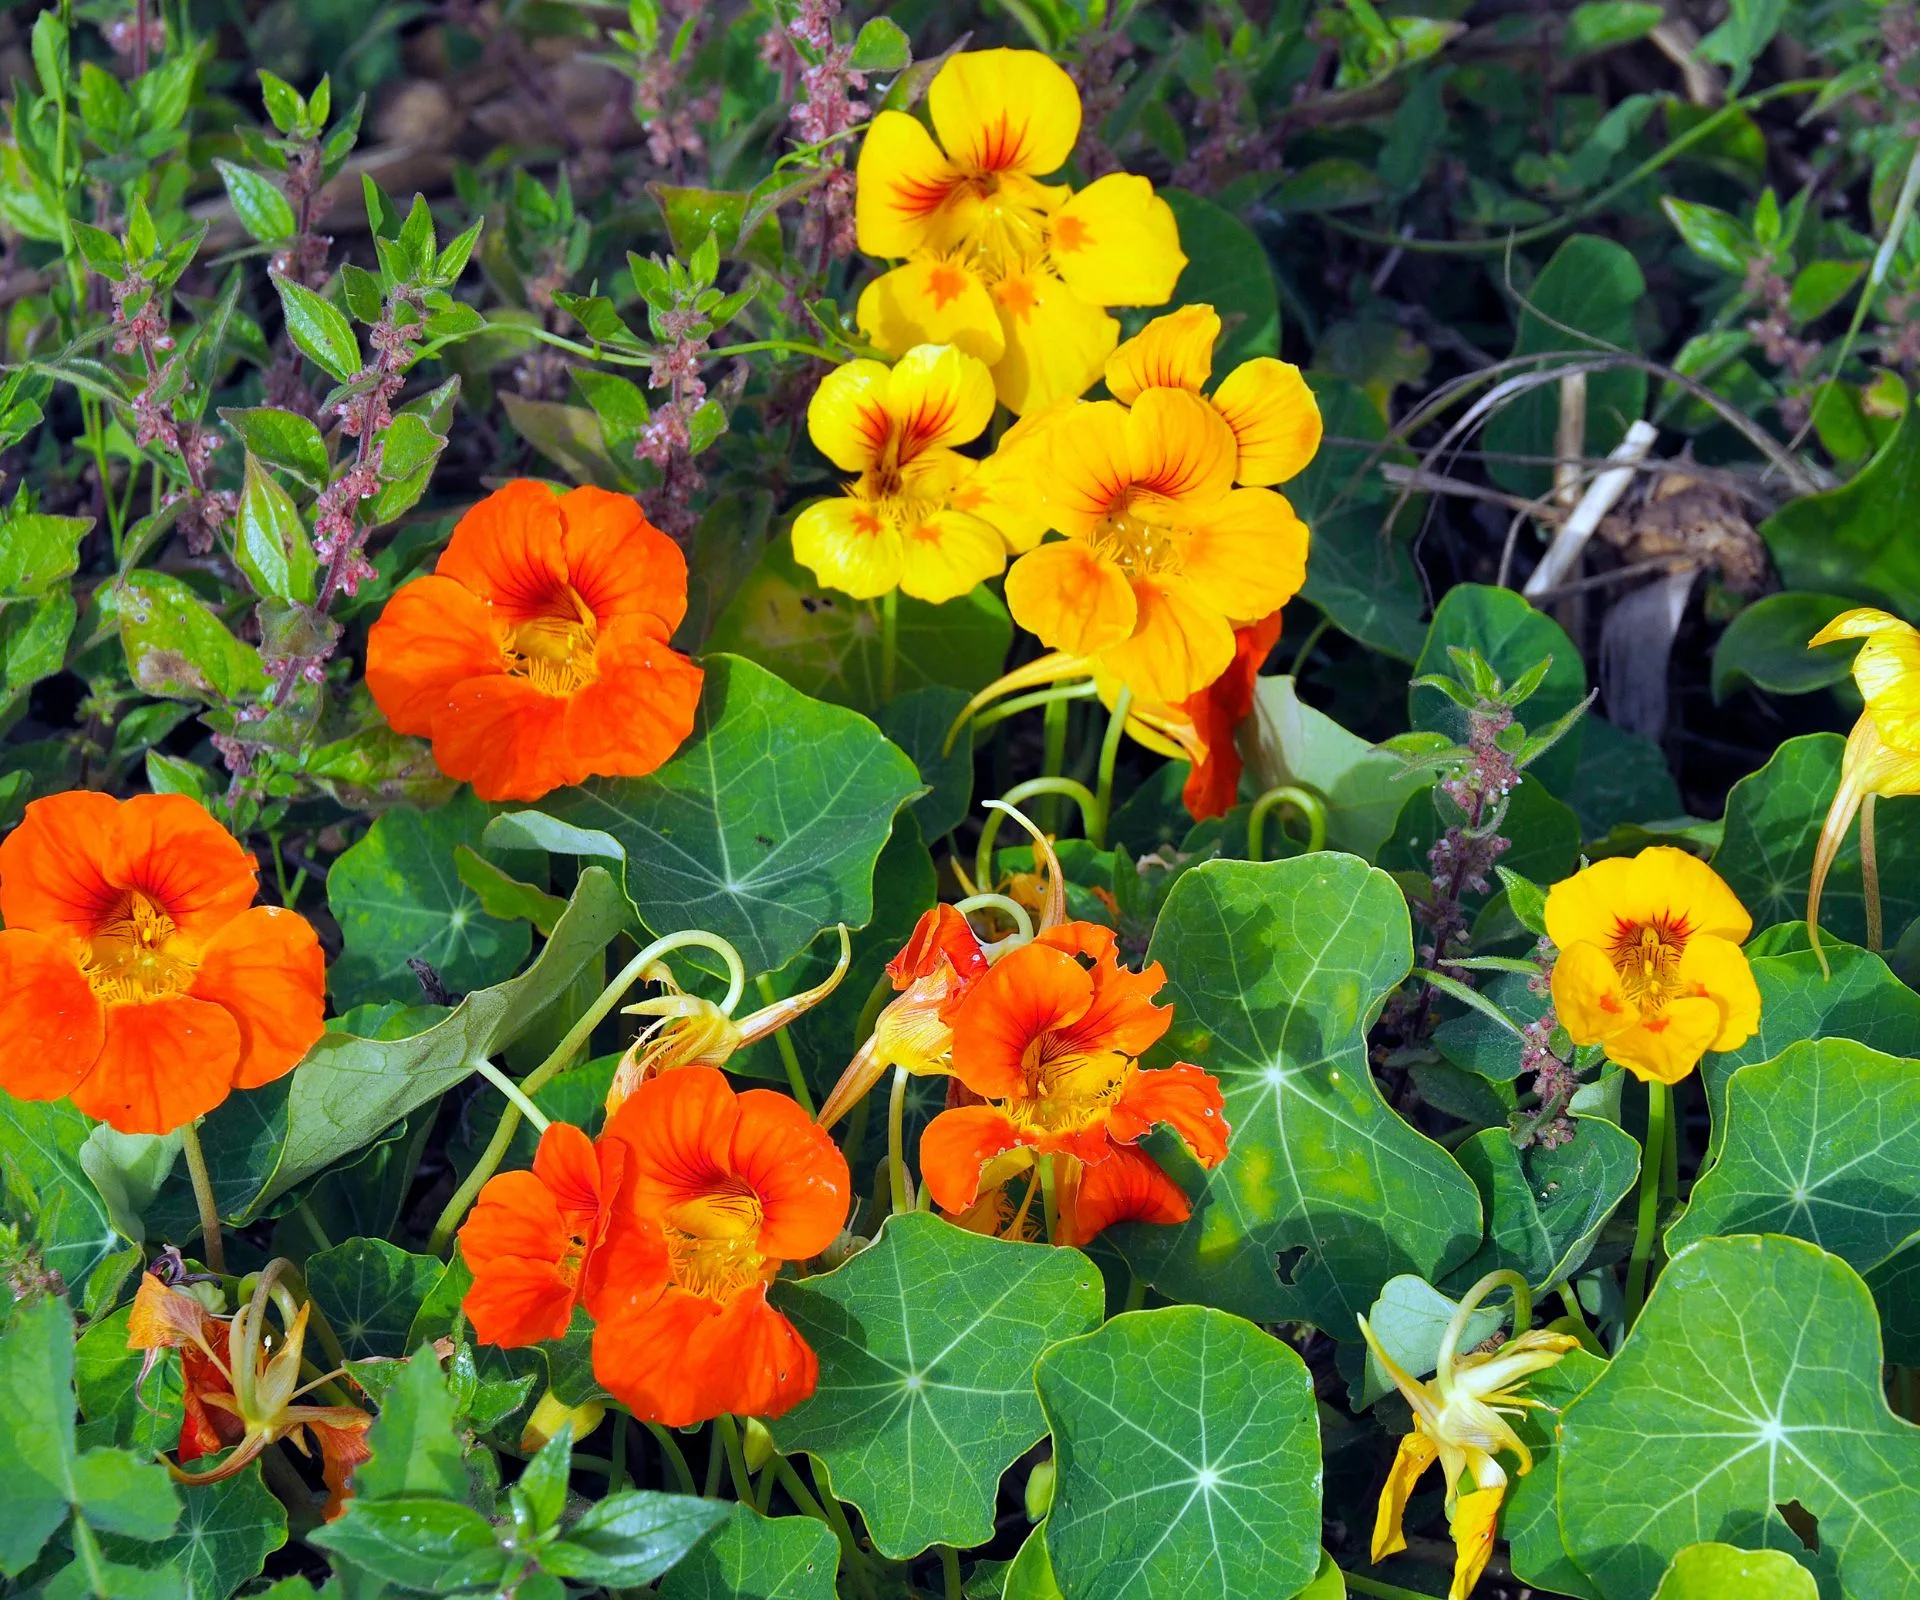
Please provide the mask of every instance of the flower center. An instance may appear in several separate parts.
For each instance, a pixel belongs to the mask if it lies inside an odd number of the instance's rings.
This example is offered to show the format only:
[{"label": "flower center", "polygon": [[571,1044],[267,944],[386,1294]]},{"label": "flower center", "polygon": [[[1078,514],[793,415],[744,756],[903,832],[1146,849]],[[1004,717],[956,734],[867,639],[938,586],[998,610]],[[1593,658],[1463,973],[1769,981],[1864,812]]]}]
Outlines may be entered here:
[{"label": "flower center", "polygon": [[1021,1060],[1027,1087],[1025,1098],[1006,1107],[1016,1125],[1052,1132],[1084,1128],[1101,1122],[1121,1094],[1131,1064],[1120,1052],[1105,1050],[1088,1051],[1074,1046],[1057,1033],[1047,1032],[1028,1044]]},{"label": "flower center", "polygon": [[190,983],[197,965],[176,943],[178,927],[161,905],[139,889],[124,891],[105,917],[98,922],[80,962],[96,996],[105,1004],[134,1003],[168,997],[184,990]]},{"label": "flower center", "polygon": [[1681,992],[1677,971],[1691,931],[1684,914],[1678,918],[1662,915],[1648,922],[1618,922],[1607,953],[1621,977],[1626,996],[1647,1012],[1657,1011]]},{"label": "flower center", "polygon": [[1123,490],[1116,498],[1108,515],[1097,528],[1089,542],[1094,551],[1109,558],[1131,575],[1144,576],[1167,571],[1178,571],[1182,563],[1181,534],[1176,530],[1148,523],[1132,514],[1130,507],[1131,490]]},{"label": "flower center", "polygon": [[593,612],[570,586],[542,612],[505,628],[501,641],[502,658],[508,673],[526,678],[539,692],[554,696],[570,695],[598,679],[596,656],[597,626]]},{"label": "flower center", "polygon": [[738,1179],[728,1179],[707,1192],[673,1206],[663,1218],[672,1279],[679,1287],[708,1299],[725,1300],[753,1284],[771,1281],[778,1267],[758,1250],[763,1210],[758,1194]]},{"label": "flower center", "polygon": [[1022,273],[1042,263],[1047,256],[1048,221],[1043,212],[1015,197],[995,174],[982,174],[969,183],[978,206],[968,220],[955,257],[989,285]]}]

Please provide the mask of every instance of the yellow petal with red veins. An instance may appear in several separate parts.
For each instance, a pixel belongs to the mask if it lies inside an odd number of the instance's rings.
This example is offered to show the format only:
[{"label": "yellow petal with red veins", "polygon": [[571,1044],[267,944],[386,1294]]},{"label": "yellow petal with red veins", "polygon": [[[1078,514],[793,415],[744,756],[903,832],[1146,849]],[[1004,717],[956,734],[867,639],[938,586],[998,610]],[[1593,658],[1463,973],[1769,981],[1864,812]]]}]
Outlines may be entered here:
[{"label": "yellow petal with red veins", "polygon": [[1437,1458],[1437,1449],[1433,1441],[1422,1433],[1414,1432],[1402,1437],[1380,1497],[1372,1540],[1371,1559],[1376,1563],[1406,1548],[1403,1523],[1406,1506],[1420,1478]]},{"label": "yellow petal with red veins", "polygon": [[1048,525],[1072,537],[1091,537],[1106,517],[1123,502],[1134,480],[1127,408],[1111,401],[1069,404],[1046,434],[1045,449],[1022,452],[1014,474],[1026,484],[1034,504],[1042,508]]},{"label": "yellow petal with red veins", "polygon": [[1456,1546],[1456,1563],[1448,1600],[1467,1600],[1492,1555],[1496,1536],[1498,1515],[1505,1491],[1503,1485],[1478,1490],[1458,1496],[1450,1522],[1450,1531]]},{"label": "yellow petal with red veins", "polygon": [[949,345],[926,344],[911,348],[894,367],[885,384],[885,406],[898,440],[897,460],[904,465],[927,451],[971,442],[986,428],[996,403],[991,375],[981,360]]},{"label": "yellow petal with red veins", "polygon": [[1235,489],[1193,521],[1181,562],[1181,576],[1191,591],[1229,618],[1251,620],[1271,614],[1296,595],[1305,580],[1310,534],[1284,497],[1269,489]]},{"label": "yellow petal with red veins", "polygon": [[1717,1052],[1739,1048],[1757,1031],[1762,1003],[1746,952],[1730,940],[1702,933],[1689,939],[1676,974],[1684,992],[1711,999],[1722,1009],[1720,1027],[1709,1047]]},{"label": "yellow petal with red veins", "polygon": [[928,89],[928,108],[934,130],[952,161],[968,173],[1019,172],[1038,176],[1053,172],[1067,161],[1078,138],[1082,114],[1079,93],[1066,71],[1040,51],[1001,49],[958,53],[941,68]]},{"label": "yellow petal with red veins", "polygon": [[1104,363],[1118,341],[1119,323],[1104,311],[1078,297],[1059,279],[1041,271],[1006,277],[992,291],[1005,347],[1003,356],[992,364],[998,398],[1019,416],[1060,399],[1077,398],[1099,378]]},{"label": "yellow petal with red veins", "polygon": [[1639,1022],[1639,1010],[1627,997],[1618,972],[1602,948],[1588,941],[1562,945],[1551,978],[1551,990],[1557,1016],[1576,1044],[1600,1044]]},{"label": "yellow petal with red veins", "polygon": [[1127,639],[1136,623],[1136,597],[1119,567],[1076,540],[1044,544],[1020,557],[1008,571],[1004,592],[1014,619],[1051,647],[1083,656]]},{"label": "yellow petal with red veins", "polygon": [[1126,508],[1135,516],[1152,523],[1194,525],[1196,517],[1221,503],[1232,487],[1236,448],[1230,429],[1207,402],[1185,389],[1155,388],[1144,391],[1128,412],[1126,434],[1130,489]]},{"label": "yellow petal with red veins", "polygon": [[893,427],[886,403],[890,372],[884,364],[873,360],[854,360],[835,369],[822,380],[808,405],[808,434],[821,453],[844,470],[858,473],[874,465],[881,457]]},{"label": "yellow petal with red veins", "polygon": [[969,593],[978,584],[1001,573],[1006,564],[1006,546],[997,529],[979,517],[949,509],[936,512],[916,524],[904,528],[900,536],[900,589],[911,597],[937,605]]},{"label": "yellow petal with red veins", "polygon": [[943,216],[964,178],[960,170],[944,156],[923,125],[906,112],[882,111],[873,121],[864,140],[856,168],[856,226],[859,249],[868,255],[899,258],[941,241]]},{"label": "yellow petal with red veins", "polygon": [[1166,201],[1157,196],[1147,178],[1118,172],[1098,180],[1075,193],[1053,217],[1049,233],[1049,253],[1056,270],[1081,297],[1098,305],[1160,305],[1170,299],[1188,260],[1180,247],[1177,221]]},{"label": "yellow petal with red veins", "polygon": [[1614,1061],[1643,1080],[1674,1084],[1691,1072],[1722,1029],[1721,1009],[1709,998],[1690,998],[1671,1001],[1654,1017],[1606,1041],[1606,1054]]},{"label": "yellow petal with red veins", "polygon": [[1322,421],[1315,399],[1297,367],[1271,358],[1257,358],[1238,365],[1221,384],[1212,399],[1236,437],[1239,448],[1237,479],[1242,484],[1263,486],[1285,482],[1303,469],[1316,453],[1322,436]]},{"label": "yellow petal with red veins", "polygon": [[1548,935],[1561,948],[1583,941],[1609,947],[1623,927],[1684,919],[1688,933],[1710,933],[1742,943],[1751,931],[1751,918],[1734,893],[1710,866],[1684,851],[1668,846],[1653,846],[1633,858],[1611,858],[1596,863],[1550,888],[1544,913]]},{"label": "yellow petal with red veins", "polygon": [[1221,322],[1212,305],[1191,305],[1151,320],[1137,336],[1122,343],[1104,365],[1107,387],[1117,401],[1132,404],[1143,390],[1155,387],[1184,388],[1199,392],[1211,376],[1213,348],[1221,333]]},{"label": "yellow petal with red veins", "polygon": [[794,523],[792,538],[795,559],[811,570],[822,584],[858,598],[875,598],[898,586],[901,572],[900,539],[871,504],[844,496],[818,502],[802,511]]},{"label": "yellow petal with red veins", "polygon": [[1218,612],[1193,600],[1179,581],[1160,582],[1135,579],[1132,589],[1138,615],[1132,637],[1103,651],[1101,665],[1144,699],[1166,703],[1182,700],[1218,678],[1234,657],[1235,643],[1232,627]]},{"label": "yellow petal with red veins", "polygon": [[921,344],[950,344],[993,367],[1005,353],[1005,338],[992,296],[981,279],[965,268],[941,259],[917,259],[882,275],[863,290],[856,310],[859,329],[878,347],[896,357]]}]

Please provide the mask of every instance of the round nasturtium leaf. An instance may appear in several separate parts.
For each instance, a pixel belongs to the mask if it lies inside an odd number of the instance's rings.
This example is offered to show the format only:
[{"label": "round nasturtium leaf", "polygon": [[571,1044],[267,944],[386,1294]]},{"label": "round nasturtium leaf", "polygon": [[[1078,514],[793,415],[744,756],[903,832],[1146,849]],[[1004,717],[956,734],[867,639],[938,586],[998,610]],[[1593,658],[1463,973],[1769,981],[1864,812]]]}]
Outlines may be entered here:
[{"label": "round nasturtium leaf", "polygon": [[1920,1594],[1920,1430],[1892,1415],[1883,1396],[1879,1327],[1868,1288],[1845,1262],[1800,1239],[1749,1235],[1704,1240],[1677,1255],[1662,1274],[1639,1320],[1606,1371],[1563,1413],[1557,1457],[1561,1531],[1570,1554],[1608,1600],[1650,1600],[1679,1550],[1708,1539],[1787,1551],[1839,1595],[1869,1597]]},{"label": "round nasturtium leaf", "polygon": [[1077,1250],[1005,1241],[970,1233],[930,1215],[911,1213],[890,1218],[876,1241],[832,1273],[774,1286],[773,1299],[815,1351],[820,1364],[815,1396],[769,1425],[782,1452],[808,1451],[826,1465],[834,1493],[860,1508],[876,1547],[888,1557],[909,1558],[937,1542],[968,1549],[993,1535],[996,1493],[1002,1472],[1046,1433],[1033,1382],[1034,1363],[1048,1347],[1098,1324],[1105,1293],[1099,1271]]},{"label": "round nasturtium leaf", "polygon": [[1094,1333],[1058,1346],[1041,1359],[1036,1380],[1053,1431],[1057,1479],[1046,1540],[1054,1571],[1065,1600],[1183,1600],[1199,1596],[1292,1596],[1313,1578],[1320,1565],[1321,1458],[1312,1384],[1305,1365],[1291,1347],[1239,1317],[1202,1307],[1178,1306],[1121,1315]]},{"label": "round nasturtium leaf", "polygon": [[1269,863],[1207,862],[1180,877],[1158,918],[1149,955],[1165,966],[1168,981],[1157,998],[1175,1010],[1164,1054],[1194,1063],[1220,1079],[1230,1131],[1228,1160],[1203,1178],[1184,1156],[1167,1156],[1196,1199],[1192,1219],[1180,1225],[1127,1225],[1112,1234],[1137,1270],[1170,1298],[1218,1306],[1261,1321],[1307,1320],[1341,1338],[1357,1338],[1357,1324],[1388,1279],[1405,1272],[1433,1280],[1478,1248],[1482,1235],[1480,1196],[1453,1158],[1402,1120],[1384,1101],[1367,1064],[1366,1033],[1387,996],[1407,975],[1412,957],[1407,904],[1390,876],[1349,855],[1322,853]]}]

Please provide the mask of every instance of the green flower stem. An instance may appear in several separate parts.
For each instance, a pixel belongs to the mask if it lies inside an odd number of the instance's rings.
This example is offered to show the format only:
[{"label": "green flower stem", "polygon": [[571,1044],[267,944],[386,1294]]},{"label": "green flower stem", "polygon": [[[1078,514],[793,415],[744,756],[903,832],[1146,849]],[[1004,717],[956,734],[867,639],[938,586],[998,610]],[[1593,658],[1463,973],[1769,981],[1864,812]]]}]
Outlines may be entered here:
[{"label": "green flower stem", "polygon": [[195,1198],[203,1239],[203,1251],[206,1265],[215,1273],[225,1276],[224,1238],[210,1175],[195,1124],[190,1121],[182,1126],[183,1148]]},{"label": "green flower stem", "polygon": [[963,1600],[962,1580],[958,1553],[953,1546],[942,1544],[939,1548],[943,1574],[945,1600]]},{"label": "green flower stem", "polygon": [[499,1090],[522,1117],[533,1125],[543,1135],[551,1123],[517,1084],[485,1058],[476,1058],[470,1065],[472,1069]]},{"label": "green flower stem", "polygon": [[775,1467],[770,1461],[762,1470],[757,1480],[753,1500],[753,1508],[763,1517],[769,1514],[772,1494],[777,1478]]},{"label": "green flower stem", "polygon": [[[1875,794],[1869,791],[1863,799],[1859,813],[1860,855],[1868,950],[1878,953],[1884,949],[1882,911],[1877,862],[1877,850],[1875,828]],[[1920,149],[1916,149],[1916,163],[1920,165]]]},{"label": "green flower stem", "polygon": [[881,645],[881,700],[891,700],[895,693],[898,663],[898,589],[886,592],[880,603]]},{"label": "green flower stem", "polygon": [[1004,720],[1033,708],[1046,706],[1050,717],[1054,705],[1093,697],[1097,689],[1090,679],[1079,682],[1054,686],[1011,698],[981,712],[971,720],[976,735]]},{"label": "green flower stem", "polygon": [[1105,849],[1107,829],[1111,816],[1114,773],[1119,748],[1134,696],[1129,688],[1122,685],[1109,717],[1099,756],[1096,795],[1096,817],[1089,827],[1088,836],[1097,849]]},{"label": "green flower stem", "polygon": [[697,1493],[695,1481],[683,1451],[671,1431],[661,1424],[649,1422],[644,1425],[655,1440],[680,1492],[689,1495]]},{"label": "green flower stem", "polygon": [[[1041,776],[1058,777],[1064,775],[1066,743],[1069,723],[1070,702],[1062,697],[1047,702],[1044,715]],[[1057,833],[1059,825],[1059,801],[1056,795],[1049,794],[1043,798],[1036,810],[1036,822],[1044,832]]]},{"label": "green flower stem", "polygon": [[715,1418],[710,1429],[709,1446],[702,1496],[709,1499],[717,1498],[726,1453],[721,1435],[720,1418]]},{"label": "green flower stem", "polygon": [[1267,790],[1255,802],[1248,818],[1248,860],[1262,862],[1265,826],[1268,816],[1282,806],[1289,806],[1306,821],[1309,832],[1307,854],[1317,853],[1325,848],[1327,833],[1327,816],[1324,804],[1316,795],[1298,786],[1286,785]]},{"label": "green flower stem", "polygon": [[976,910],[991,908],[1002,913],[1014,923],[1016,932],[1008,938],[1015,944],[1029,943],[1034,935],[1032,920],[1026,908],[1010,898],[996,893],[978,893],[955,903],[955,909],[965,916]]},{"label": "green flower stem", "polygon": [[614,1413],[608,1477],[608,1494],[617,1493],[625,1487],[627,1472],[627,1442],[631,1420],[627,1411],[616,1409]]},{"label": "green flower stem", "polygon": [[1564,1279],[1552,1285],[1552,1291],[1561,1301],[1565,1314],[1565,1319],[1573,1323],[1583,1348],[1605,1359],[1606,1352],[1587,1321],[1576,1290],[1570,1280]]},{"label": "green flower stem", "polygon": [[[1073,800],[1079,808],[1087,837],[1092,840],[1101,830],[1098,802],[1092,792],[1076,780],[1062,777],[1038,777],[1018,784],[1001,797],[1003,805],[1014,807],[1039,794],[1061,794]],[[990,889],[992,881],[992,846],[1000,824],[1001,812],[990,811],[984,821],[975,859],[975,887],[981,890]]]},{"label": "green flower stem", "polygon": [[1345,1569],[1340,1570],[1349,1594],[1374,1597],[1378,1600],[1433,1600],[1430,1595],[1373,1579],[1363,1577]]},{"label": "green flower stem", "polygon": [[904,1066],[896,1066],[890,1091],[888,1117],[888,1168],[891,1209],[894,1214],[903,1214],[913,1209],[913,1198],[904,1160],[904,1116],[906,1091],[909,1075]]},{"label": "green flower stem", "polygon": [[[517,1086],[518,1094],[529,1101],[585,1047],[595,1029],[651,966],[679,948],[705,948],[720,954],[729,971],[729,986],[720,1008],[730,1016],[744,994],[746,978],[743,961],[732,945],[718,935],[693,928],[656,939],[640,950],[602,991],[545,1060]],[[433,1254],[444,1255],[462,1218],[485,1183],[494,1175],[507,1152],[522,1116],[520,1105],[511,1099],[478,1163],[449,1200],[433,1229],[428,1245]]]},{"label": "green flower stem", "polygon": [[745,1460],[739,1429],[733,1417],[723,1413],[715,1419],[715,1427],[723,1447],[736,1498],[740,1503],[751,1504],[753,1497],[753,1487],[750,1473]]},{"label": "green flower stem", "polygon": [[1671,1108],[1671,1090],[1668,1084],[1649,1082],[1647,1138],[1642,1157],[1636,1227],[1628,1268],[1625,1295],[1625,1323],[1630,1329],[1644,1302],[1657,1225],[1659,1196]]},{"label": "green flower stem", "polygon": [[[787,1028],[783,1027],[775,1030],[774,1041],[786,1072],[790,1088],[794,1097],[810,1118],[814,1115],[815,1109],[809,1088]],[[764,1004],[771,1005],[777,1002],[777,997],[769,975],[762,974],[756,982]]]},{"label": "green flower stem", "polygon": [[1499,1287],[1507,1287],[1512,1294],[1512,1336],[1517,1337],[1530,1327],[1532,1318],[1532,1294],[1526,1279],[1511,1269],[1501,1269],[1484,1276],[1470,1288],[1460,1302],[1442,1335],[1436,1357],[1437,1382],[1443,1385],[1449,1381],[1457,1356],[1459,1343],[1473,1314],[1487,1297]]}]

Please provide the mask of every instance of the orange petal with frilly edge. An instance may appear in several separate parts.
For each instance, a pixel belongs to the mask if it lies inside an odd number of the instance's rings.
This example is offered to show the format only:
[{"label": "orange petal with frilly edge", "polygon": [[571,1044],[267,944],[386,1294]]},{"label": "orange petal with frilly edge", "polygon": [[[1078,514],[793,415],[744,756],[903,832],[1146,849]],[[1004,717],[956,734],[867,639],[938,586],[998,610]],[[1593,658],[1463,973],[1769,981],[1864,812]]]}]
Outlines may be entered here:
[{"label": "orange petal with frilly edge", "polygon": [[817,1359],[792,1325],[766,1302],[764,1286],[756,1285],[721,1303],[671,1286],[647,1304],[622,1309],[599,1322],[593,1339],[594,1376],[641,1420],[677,1427],[690,1426],[724,1413],[777,1417],[812,1393],[817,1383]]},{"label": "orange petal with frilly edge", "polygon": [[1131,1221],[1166,1225],[1182,1223],[1191,1215],[1191,1203],[1184,1192],[1147,1153],[1127,1145],[1114,1145],[1105,1159],[1084,1167],[1071,1209],[1062,1208],[1058,1244],[1082,1247],[1109,1226]]},{"label": "orange petal with frilly edge", "polygon": [[396,732],[428,737],[456,685],[503,670],[502,642],[486,602],[450,578],[427,575],[405,585],[391,598],[368,632],[366,680],[369,692]]},{"label": "orange petal with frilly edge", "polygon": [[995,1106],[977,1105],[949,1109],[937,1115],[922,1133],[919,1146],[919,1162],[922,1179],[943,1211],[962,1212],[978,1197],[982,1172],[991,1160],[1009,1150],[1034,1141]]},{"label": "orange petal with frilly edge", "polygon": [[988,969],[984,952],[966,917],[951,904],[941,903],[922,914],[907,942],[886,967],[886,975],[895,991],[904,991],[914,980],[937,973],[942,962],[950,963],[955,973],[968,982],[977,978]]},{"label": "orange petal with frilly edge", "polygon": [[954,1074],[978,1095],[999,1099],[1023,1092],[1026,1079],[1024,1060],[1027,1050],[1046,1033],[1070,1027],[1086,1014],[1094,999],[1094,979],[1070,954],[1037,942],[1018,948],[1003,957],[971,988],[949,1019],[953,1032],[952,1062]]},{"label": "orange petal with frilly edge", "polygon": [[1235,435],[1238,447],[1237,482],[1263,486],[1285,482],[1299,473],[1314,457],[1322,436],[1322,421],[1315,398],[1296,366],[1263,356],[1242,363],[1224,379],[1211,399]]},{"label": "orange petal with frilly edge", "polygon": [[594,776],[637,777],[653,773],[675,753],[691,733],[704,677],[702,668],[650,633],[650,620],[625,615],[615,619],[602,630],[597,650],[598,678],[565,701],[563,748],[560,758],[570,785]]},{"label": "orange petal with frilly edge", "polygon": [[828,1134],[789,1096],[758,1088],[740,1094],[730,1153],[731,1170],[753,1191],[762,1209],[758,1250],[771,1260],[808,1260],[830,1245],[845,1223],[852,1191],[848,1163]]},{"label": "orange petal with frilly edge", "polygon": [[230,1091],[241,1056],[241,1035],[234,1017],[220,1006],[180,995],[166,999],[107,1007],[104,1044],[91,1072],[69,1094],[77,1108],[123,1132],[165,1134],[220,1105]]},{"label": "orange petal with frilly edge", "polygon": [[518,621],[544,613],[566,594],[569,576],[559,496],[543,484],[524,479],[511,481],[472,507],[458,522],[434,569],[436,575],[451,579],[492,604],[502,621]]},{"label": "orange petal with frilly edge", "polygon": [[447,777],[471,783],[477,796],[487,801],[538,800],[554,789],[582,779],[573,777],[576,767],[567,735],[568,700],[539,692],[527,679],[502,673],[468,679],[447,692],[446,703],[435,717],[433,744],[435,762]]},{"label": "orange petal with frilly edge", "polygon": [[19,1099],[45,1101],[65,1097],[93,1069],[105,1039],[105,1012],[70,951],[42,935],[19,929],[0,930],[0,1088]]},{"label": "orange petal with frilly edge", "polygon": [[1041,545],[1018,558],[1007,573],[1005,583],[1006,600],[1016,620],[1054,649],[1079,657],[1122,644],[1136,629],[1138,606],[1135,592],[1119,565],[1075,538]]},{"label": "orange petal with frilly edge", "polygon": [[681,549],[646,517],[634,498],[586,485],[560,496],[561,540],[569,581],[603,629],[615,618],[637,619],[655,639],[668,640],[685,615],[687,596],[687,564]]},{"label": "orange petal with frilly edge", "polygon": [[1114,1140],[1131,1144],[1156,1125],[1168,1125],[1179,1135],[1202,1165],[1211,1169],[1226,1159],[1229,1128],[1223,1116],[1224,1102],[1217,1080],[1197,1067],[1185,1062],[1165,1069],[1134,1071],[1109,1116],[1108,1130]]},{"label": "orange petal with frilly edge", "polygon": [[325,989],[324,956],[313,928],[302,916],[280,907],[263,906],[247,910],[227,925],[207,947],[188,994],[217,1005],[231,1015],[240,1031],[241,1051],[234,1078],[235,1087],[257,1088],[291,1071],[324,1032]]},{"label": "orange petal with frilly edge", "polygon": [[642,1082],[610,1118],[601,1139],[618,1141],[627,1147],[626,1175],[620,1203],[643,1217],[658,1217],[677,1204],[707,1199],[729,1185],[735,1176],[732,1160],[733,1137],[740,1113],[738,1096],[718,1069],[698,1065],[675,1069]]}]

